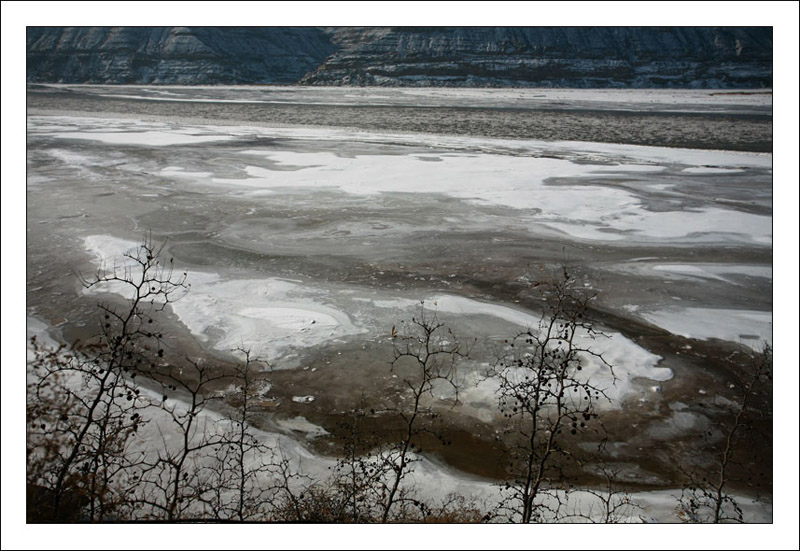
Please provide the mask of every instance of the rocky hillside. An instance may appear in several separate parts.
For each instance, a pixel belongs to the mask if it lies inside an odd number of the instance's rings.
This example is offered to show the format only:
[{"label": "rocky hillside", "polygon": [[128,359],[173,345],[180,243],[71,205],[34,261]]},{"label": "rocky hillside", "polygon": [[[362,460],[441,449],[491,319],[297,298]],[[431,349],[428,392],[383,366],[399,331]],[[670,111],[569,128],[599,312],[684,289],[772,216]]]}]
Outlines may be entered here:
[{"label": "rocky hillside", "polygon": [[389,29],[333,29],[330,38],[339,48],[322,66],[304,77],[303,83],[315,84],[525,86],[560,87],[771,87],[772,30],[768,28],[625,28],[604,27],[481,28]]},{"label": "rocky hillside", "polygon": [[263,28],[259,27],[225,28],[203,27],[197,28],[175,27],[51,27],[45,28],[29,27],[27,31],[27,82],[101,83],[118,84],[261,84],[295,83],[310,71],[316,68],[337,49],[331,42],[327,31],[311,28]]},{"label": "rocky hillside", "polygon": [[298,27],[192,28],[79,28],[29,28],[27,38],[28,82],[154,83],[187,84],[298,83],[313,85],[608,87],[753,88],[772,87],[772,29],[732,27],[564,27],[302,28]]}]

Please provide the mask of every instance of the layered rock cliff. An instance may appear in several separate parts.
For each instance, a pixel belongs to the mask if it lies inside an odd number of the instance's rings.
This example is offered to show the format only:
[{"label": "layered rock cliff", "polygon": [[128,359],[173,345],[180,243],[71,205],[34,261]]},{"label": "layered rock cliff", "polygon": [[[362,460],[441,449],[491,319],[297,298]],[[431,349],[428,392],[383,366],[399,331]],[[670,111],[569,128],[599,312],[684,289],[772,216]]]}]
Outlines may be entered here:
[{"label": "layered rock cliff", "polygon": [[30,28],[27,36],[28,82],[55,82],[199,84],[290,83],[318,85],[606,87],[755,88],[772,87],[772,29],[732,27],[555,27],[303,28],[299,27],[191,28],[176,27],[140,28]]},{"label": "layered rock cliff", "polygon": [[337,49],[330,41],[328,32],[316,28],[206,27],[87,27],[45,28],[29,27],[27,33],[27,82],[103,83],[114,84],[264,84],[293,84],[320,64]]},{"label": "layered rock cliff", "polygon": [[772,31],[768,28],[711,28],[557,27],[479,28],[367,28],[331,29],[331,39],[339,48],[323,65],[303,78],[302,83],[315,84],[523,86],[569,87],[771,87]]}]

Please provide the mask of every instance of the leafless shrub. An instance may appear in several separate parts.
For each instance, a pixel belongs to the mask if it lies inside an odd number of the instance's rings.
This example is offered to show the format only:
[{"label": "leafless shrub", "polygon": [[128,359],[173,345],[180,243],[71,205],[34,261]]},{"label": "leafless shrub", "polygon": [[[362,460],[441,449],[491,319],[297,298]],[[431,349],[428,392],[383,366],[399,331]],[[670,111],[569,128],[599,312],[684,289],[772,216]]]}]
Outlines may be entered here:
[{"label": "leafless shrub", "polygon": [[403,322],[399,332],[394,326],[390,333],[393,343],[393,354],[392,368],[410,391],[411,405],[391,408],[402,420],[403,432],[399,441],[381,456],[389,473],[386,491],[382,503],[382,522],[388,522],[394,506],[399,502],[416,506],[419,502],[401,492],[401,484],[408,473],[408,467],[414,460],[415,438],[422,433],[432,431],[422,423],[438,417],[432,407],[424,403],[425,398],[435,399],[433,385],[442,384],[453,390],[452,404],[458,403],[458,386],[456,376],[457,360],[469,353],[452,332],[439,318],[436,310],[428,310],[422,302],[419,315],[413,317],[410,323]]},{"label": "leafless shrub", "polygon": [[129,438],[143,426],[141,412],[149,403],[133,383],[137,374],[151,363],[153,356],[162,355],[161,336],[153,316],[186,290],[186,274],[175,275],[171,261],[165,265],[160,258],[161,249],[147,235],[134,252],[125,253],[123,264],[100,268],[93,276],[79,278],[86,289],[105,290],[112,286],[128,297],[124,308],[100,303],[101,321],[97,336],[88,342],[51,350],[33,341],[34,360],[29,363],[27,394],[28,446],[28,483],[33,497],[29,505],[30,517],[39,520],[102,520],[115,518],[129,486],[136,483],[130,476],[142,458],[128,450]]},{"label": "leafless shrub", "polygon": [[507,420],[506,441],[509,448],[507,468],[510,478],[504,485],[504,497],[494,514],[509,521],[534,522],[554,521],[558,518],[567,484],[564,467],[578,461],[564,444],[569,435],[575,436],[589,430],[598,417],[594,407],[596,400],[607,398],[604,391],[581,373],[586,357],[592,357],[613,374],[612,367],[591,348],[592,339],[606,336],[595,329],[588,317],[588,306],[594,296],[577,287],[567,268],[557,275],[532,284],[540,294],[544,308],[538,326],[521,333],[505,343],[506,349],[490,374],[500,383],[497,393],[500,411]]},{"label": "leafless shrub", "polygon": [[[737,471],[751,478],[754,464],[744,462],[747,454],[747,437],[758,421],[771,420],[771,411],[761,405],[771,405],[771,399],[763,399],[765,395],[771,396],[772,348],[765,344],[761,352],[755,355],[746,370],[736,382],[731,384],[732,395],[728,398],[715,398],[715,403],[720,410],[719,421],[710,427],[704,436],[699,451],[711,454],[712,462],[706,467],[691,466],[683,469],[687,480],[683,488],[677,511],[680,518],[686,522],[712,523],[733,522],[745,522],[744,514],[737,499],[731,492],[731,484],[743,482],[741,474],[737,476]],[[755,457],[756,464],[763,463],[764,458]],[[757,498],[759,488],[753,488]]]}]

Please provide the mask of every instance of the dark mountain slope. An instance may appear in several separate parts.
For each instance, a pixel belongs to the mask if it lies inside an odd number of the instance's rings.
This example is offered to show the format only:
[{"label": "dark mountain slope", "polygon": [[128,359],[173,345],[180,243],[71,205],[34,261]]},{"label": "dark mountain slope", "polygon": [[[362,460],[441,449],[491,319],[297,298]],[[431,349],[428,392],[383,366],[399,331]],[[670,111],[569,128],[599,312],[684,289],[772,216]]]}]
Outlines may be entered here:
[{"label": "dark mountain slope", "polygon": [[772,28],[739,27],[400,27],[333,28],[233,27],[29,27],[27,35],[28,82],[178,84],[300,83],[314,85],[617,87],[748,88],[772,87]]},{"label": "dark mountain slope", "polygon": [[27,34],[27,82],[103,83],[124,84],[205,84],[294,83],[323,62],[326,57],[335,51],[327,32],[313,28],[271,28],[249,27],[240,28],[132,27],[42,28],[30,27]]}]

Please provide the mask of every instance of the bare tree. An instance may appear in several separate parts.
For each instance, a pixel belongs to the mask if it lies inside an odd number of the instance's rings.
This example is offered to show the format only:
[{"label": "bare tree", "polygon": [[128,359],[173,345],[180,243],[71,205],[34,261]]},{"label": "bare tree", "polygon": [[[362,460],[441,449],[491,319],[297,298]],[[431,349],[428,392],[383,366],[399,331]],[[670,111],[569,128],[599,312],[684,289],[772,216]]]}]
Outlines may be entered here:
[{"label": "bare tree", "polygon": [[731,492],[731,484],[744,482],[745,474],[751,473],[757,465],[763,463],[764,459],[756,450],[756,458],[748,462],[748,439],[758,423],[771,422],[771,402],[772,348],[765,344],[761,352],[753,356],[752,360],[738,380],[730,385],[731,397],[714,397],[714,404],[719,409],[718,420],[705,434],[699,455],[711,454],[712,460],[708,466],[695,466],[683,469],[688,479],[682,490],[678,511],[680,517],[687,522],[718,523],[725,522],[744,522],[744,514],[737,499]]},{"label": "bare tree", "polygon": [[604,481],[604,485],[600,487],[587,487],[580,490],[582,496],[589,499],[581,499],[575,509],[565,516],[566,521],[578,519],[585,522],[611,524],[634,522],[645,522],[641,514],[642,507],[634,501],[629,491],[622,486],[619,482],[620,469],[601,463],[598,467]]},{"label": "bare tree", "polygon": [[[139,391],[119,376],[109,376],[88,357],[87,347],[82,352],[70,351],[66,345],[53,350],[41,347],[35,339],[32,344],[35,358],[29,367],[30,377],[27,407],[28,429],[27,433],[28,451],[29,517],[31,521],[54,520],[100,520],[112,517],[125,495],[120,489],[124,486],[127,471],[135,462],[127,452],[129,438],[142,425],[139,412],[145,403],[139,396]],[[97,415],[87,424],[86,416],[91,409]]]},{"label": "bare tree", "polygon": [[214,474],[208,478],[216,482],[201,493],[206,499],[215,519],[242,521],[264,519],[269,512],[268,507],[275,493],[275,484],[271,481],[279,470],[274,451],[257,437],[250,424],[255,402],[266,389],[271,387],[269,380],[256,374],[256,367],[270,366],[267,361],[252,357],[249,349],[239,348],[234,351],[243,356],[244,361],[237,364],[231,385],[216,394],[226,401],[234,404],[223,439],[213,447],[214,460],[205,469]]},{"label": "bare tree", "polygon": [[384,455],[386,450],[376,436],[365,431],[363,425],[368,413],[365,399],[362,395],[360,406],[350,411],[349,415],[338,423],[338,427],[343,431],[343,455],[334,466],[331,478],[330,491],[337,496],[342,509],[335,514],[339,521],[361,523],[372,522],[382,514],[381,505],[386,495],[385,482],[390,471],[390,464]]},{"label": "bare tree", "polygon": [[594,407],[596,400],[606,397],[604,390],[580,374],[588,357],[593,358],[613,374],[611,366],[590,347],[592,339],[603,336],[587,318],[589,302],[595,297],[576,287],[566,268],[562,268],[561,273],[544,281],[534,283],[544,307],[538,326],[521,333],[506,343],[506,349],[491,374],[500,385],[497,392],[500,411],[508,421],[507,435],[509,480],[504,484],[504,498],[496,513],[512,521],[530,522],[552,520],[558,515],[566,480],[564,468],[577,460],[564,444],[568,438],[586,430],[597,417]]},{"label": "bare tree", "polygon": [[160,445],[154,450],[155,458],[148,458],[147,467],[141,470],[141,482],[136,501],[139,506],[150,511],[144,514],[150,518],[172,521],[202,518],[210,512],[205,504],[209,494],[221,483],[220,472],[206,468],[215,461],[211,450],[228,444],[226,428],[221,419],[210,414],[206,409],[214,387],[230,380],[230,376],[219,369],[200,361],[186,360],[184,365],[155,366],[150,376],[161,384],[162,396],[160,407],[162,415],[156,424]]},{"label": "bare tree", "polygon": [[473,524],[482,523],[489,519],[489,516],[483,512],[481,505],[473,499],[454,493],[448,493],[441,500],[426,506],[424,516],[419,520],[424,523]]},{"label": "bare tree", "polygon": [[403,427],[400,439],[383,457],[390,471],[382,503],[381,522],[387,522],[394,506],[402,496],[402,500],[419,506],[419,501],[406,498],[401,491],[401,485],[408,472],[415,446],[420,450],[413,440],[420,434],[431,431],[423,424],[437,416],[430,405],[424,403],[425,398],[434,398],[435,385],[444,385],[454,392],[451,402],[454,406],[458,401],[458,386],[456,378],[456,366],[458,358],[466,356],[469,351],[464,349],[454,334],[439,319],[436,311],[426,309],[423,301],[418,316],[413,317],[410,323],[403,322],[400,332],[394,326],[391,331],[394,357],[391,367],[410,391],[411,405],[404,407],[392,408],[401,418]]},{"label": "bare tree", "polygon": [[27,400],[29,469],[27,479],[38,495],[46,495],[49,502],[39,513],[50,519],[74,518],[77,510],[86,520],[102,520],[114,515],[115,502],[122,498],[119,489],[129,484],[124,479],[138,460],[127,452],[128,439],[142,424],[141,410],[148,404],[132,381],[151,361],[154,349],[162,356],[161,336],[153,316],[186,290],[186,274],[175,275],[171,262],[163,263],[160,257],[163,248],[155,245],[147,235],[134,251],[125,253],[122,262],[111,267],[103,266],[91,277],[79,277],[85,288],[101,291],[117,291],[127,296],[127,305],[122,308],[103,303],[99,305],[102,317],[99,334],[87,344],[78,343],[51,351],[34,343],[34,360],[30,365]]},{"label": "bare tree", "polygon": [[[345,523],[367,523],[384,522],[387,500],[396,476],[397,444],[383,445],[378,439],[361,429],[361,423],[367,416],[365,410],[359,408],[351,412],[351,417],[340,424],[345,433],[344,454],[331,469],[332,473],[328,479],[312,481],[309,477],[307,486],[301,491],[281,490],[284,497],[275,514],[275,519],[308,522]],[[464,497],[449,493],[443,500],[429,503],[414,496],[414,489],[401,485],[395,494],[392,512],[388,520],[395,522],[482,522],[483,516],[475,504]],[[412,461],[408,459],[406,465],[410,465]]]},{"label": "bare tree", "polygon": [[[271,514],[271,519],[278,522],[288,522],[337,523],[346,522],[345,516],[347,504],[342,501],[342,495],[333,490],[328,486],[319,482],[311,482],[310,478],[300,473],[289,469],[280,471],[287,477],[280,482],[281,487]],[[293,488],[295,484],[301,480],[306,484],[300,489]],[[288,462],[280,462],[282,468],[288,467]]]},{"label": "bare tree", "polygon": [[[435,391],[449,390],[453,397],[448,400],[451,406],[459,400],[456,370],[457,360],[468,353],[455,336],[438,318],[436,311],[427,309],[421,302],[419,314],[407,322],[401,321],[399,330],[394,326],[390,332],[393,346],[392,370],[407,390],[398,403],[367,411],[365,400],[338,424],[343,436],[343,456],[337,462],[328,481],[313,484],[299,497],[287,502],[284,511],[295,511],[293,520],[310,520],[328,522],[357,522],[361,523],[399,521],[406,522],[419,521],[437,514],[441,518],[458,516],[450,507],[458,501],[451,499],[435,508],[416,498],[412,488],[405,483],[411,465],[420,451],[418,438],[427,434],[444,439],[431,426],[439,414],[434,411]],[[390,427],[399,424],[399,435],[388,444],[383,444],[376,435],[365,433],[363,425],[367,415],[380,415]]]}]

